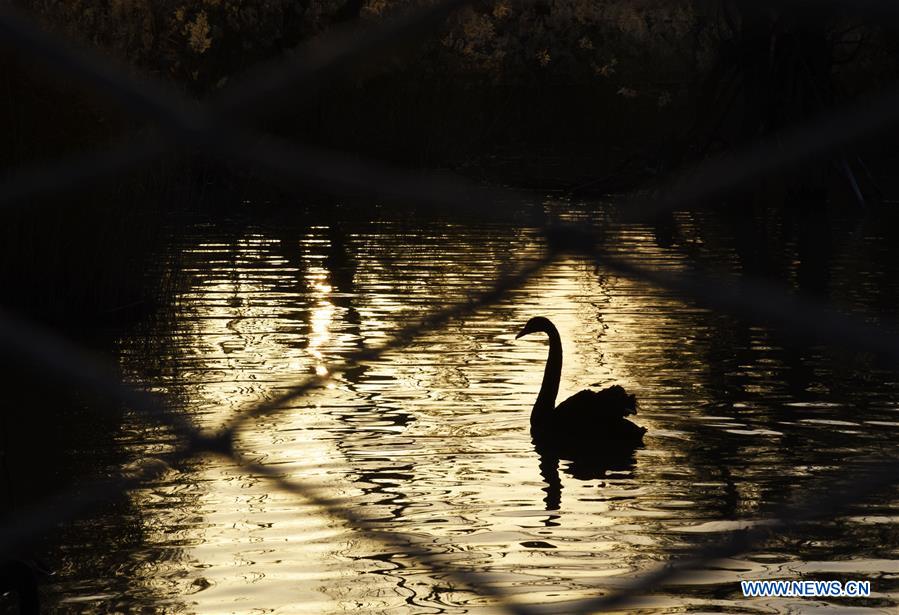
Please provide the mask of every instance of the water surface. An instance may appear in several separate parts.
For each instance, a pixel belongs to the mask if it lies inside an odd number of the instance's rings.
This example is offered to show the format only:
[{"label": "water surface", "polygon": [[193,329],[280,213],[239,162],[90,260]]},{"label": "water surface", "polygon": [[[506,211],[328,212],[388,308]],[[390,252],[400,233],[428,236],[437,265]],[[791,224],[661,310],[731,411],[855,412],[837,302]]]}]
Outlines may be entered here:
[{"label": "water surface", "polygon": [[[370,363],[340,368],[348,353],[386,341],[393,331],[428,312],[487,289],[502,268],[540,255],[543,244],[538,230],[492,223],[306,220],[195,222],[177,231],[158,265],[172,271],[173,292],[150,319],[119,337],[114,350],[127,381],[168,395],[175,408],[203,427],[214,428],[310,374],[334,373],[332,381],[276,414],[251,421],[237,443],[243,454],[290,477],[326,484],[329,494],[388,529],[412,534],[454,565],[483,572],[486,580],[528,604],[557,604],[605,593],[694,545],[718,540],[741,519],[760,519],[849,460],[891,451],[899,429],[898,379],[862,354],[801,345],[783,332],[704,310],[685,298],[618,276],[567,254],[504,299]],[[67,531],[68,543],[55,555],[61,571],[46,590],[56,612],[277,613],[400,612],[416,614],[486,612],[494,602],[421,566],[402,545],[385,545],[221,457],[202,456]],[[891,491],[831,522],[811,525],[795,535],[778,536],[742,557],[715,563],[625,607],[644,612],[894,612],[899,601],[896,494]],[[727,274],[772,276],[793,289],[832,300],[873,320],[895,318],[899,285],[893,275],[896,238],[889,225],[864,220],[818,225],[792,216],[746,222],[683,214],[654,226],[621,228],[608,237],[617,248],[650,266],[683,268],[693,261]],[[637,422],[648,428],[645,446],[614,469],[579,467],[540,456],[529,439],[527,418],[542,376],[547,347],[540,336],[513,339],[524,322],[533,315],[549,316],[561,331],[565,355],[560,400],[582,388],[620,383],[639,398]],[[869,599],[742,599],[739,579],[871,579],[875,595]],[[126,412],[110,445],[130,462],[167,450],[172,436]]]}]

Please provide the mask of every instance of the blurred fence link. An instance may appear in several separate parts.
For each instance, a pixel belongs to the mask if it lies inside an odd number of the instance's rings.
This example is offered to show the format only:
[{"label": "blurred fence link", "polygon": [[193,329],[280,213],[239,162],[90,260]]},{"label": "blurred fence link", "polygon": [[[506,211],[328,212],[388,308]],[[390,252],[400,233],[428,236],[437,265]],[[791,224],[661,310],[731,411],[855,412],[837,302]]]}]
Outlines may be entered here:
[{"label": "blurred fence link", "polygon": [[[785,531],[809,520],[831,518],[846,508],[896,482],[899,459],[873,459],[840,472],[820,485],[820,496],[782,507],[772,522],[732,533],[713,545],[697,546],[690,555],[636,575],[616,591],[558,605],[522,605],[487,573],[447,561],[427,540],[391,529],[344,502],[328,497],[321,485],[286,477],[271,467],[244,458],[235,446],[235,438],[248,421],[279,412],[336,374],[358,363],[378,361],[388,351],[402,348],[418,336],[500,301],[509,291],[522,286],[563,251],[579,253],[607,270],[678,292],[711,309],[788,327],[811,341],[871,352],[892,363],[899,363],[899,336],[821,303],[800,299],[763,281],[721,280],[699,272],[675,273],[650,269],[603,250],[600,231],[587,223],[559,225],[542,218],[548,246],[542,258],[510,265],[487,291],[433,313],[396,331],[383,345],[351,353],[343,364],[288,388],[283,394],[248,409],[215,434],[201,431],[185,417],[170,410],[164,398],[123,385],[112,365],[48,330],[0,308],[0,351],[25,359],[50,374],[102,394],[155,423],[169,428],[179,439],[171,451],[120,476],[80,485],[32,508],[11,515],[0,530],[0,561],[20,551],[59,525],[76,519],[112,498],[158,477],[166,468],[202,454],[218,454],[287,492],[302,497],[371,539],[400,549],[444,580],[493,599],[496,607],[511,613],[587,613],[619,608],[629,600],[659,588],[679,573],[747,551],[763,543],[773,530]],[[320,187],[348,186],[378,195],[408,199],[429,207],[509,214],[509,205],[532,205],[529,195],[488,188],[441,174],[411,174],[384,165],[259,134],[241,122],[294,100],[309,86],[330,77],[374,52],[390,49],[441,24],[465,0],[443,0],[366,28],[343,28],[326,36],[307,52],[258,67],[212,102],[202,105],[160,82],[134,76],[130,70],[94,51],[50,35],[7,5],[0,5],[0,43],[117,101],[128,113],[156,127],[124,137],[106,148],[15,170],[0,188],[0,208],[33,206],[35,197],[74,188],[156,159],[179,146],[229,158],[292,184],[297,178]],[[627,199],[619,220],[625,223],[645,221],[666,210],[715,204],[714,196],[870,136],[899,121],[899,87],[850,108],[830,111],[766,142],[724,158],[704,163],[653,195]]]}]

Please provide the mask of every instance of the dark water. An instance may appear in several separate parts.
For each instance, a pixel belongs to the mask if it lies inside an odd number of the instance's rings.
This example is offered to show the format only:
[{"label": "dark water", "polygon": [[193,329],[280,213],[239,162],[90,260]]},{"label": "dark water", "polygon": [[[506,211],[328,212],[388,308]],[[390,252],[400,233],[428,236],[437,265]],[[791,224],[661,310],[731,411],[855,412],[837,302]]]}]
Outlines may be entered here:
[{"label": "dark water", "polygon": [[[797,497],[849,460],[893,452],[899,429],[899,379],[863,354],[801,345],[786,333],[701,309],[685,299],[597,268],[574,256],[562,257],[504,300],[429,334],[377,362],[340,370],[344,355],[382,341],[401,325],[489,286],[501,266],[539,255],[543,242],[537,230],[495,224],[393,221],[302,221],[191,223],[177,230],[158,266],[172,271],[172,293],[153,316],[117,339],[114,349],[126,380],[168,395],[175,406],[205,428],[219,425],[305,375],[334,369],[335,379],[277,415],[251,422],[237,444],[246,455],[289,476],[325,483],[334,497],[389,529],[410,533],[446,555],[447,565],[469,565],[526,604],[549,604],[600,595],[696,544],[713,542],[748,519],[765,520],[778,504]],[[44,590],[53,612],[280,613],[378,612],[456,613],[485,611],[492,601],[448,582],[412,560],[401,546],[383,546],[326,513],[220,458],[204,456],[66,529],[47,556],[59,572]],[[770,276],[793,289],[821,297],[879,323],[897,318],[897,226],[887,217],[850,218],[772,214],[729,218],[682,214],[654,225],[616,230],[608,239],[643,263],[678,269],[695,262],[720,272]],[[889,491],[830,522],[811,524],[795,534],[777,535],[750,553],[697,571],[623,609],[647,612],[892,612],[899,603],[899,537],[896,492]],[[527,417],[540,383],[547,348],[540,336],[514,341],[515,332],[531,315],[549,316],[561,331],[565,354],[561,399],[587,386],[620,383],[639,398],[637,422],[648,428],[646,444],[629,463],[600,475],[538,457],[528,435]],[[101,474],[168,449],[172,437],[128,413],[86,453]],[[743,599],[739,579],[871,579],[874,595],[868,599]]]}]

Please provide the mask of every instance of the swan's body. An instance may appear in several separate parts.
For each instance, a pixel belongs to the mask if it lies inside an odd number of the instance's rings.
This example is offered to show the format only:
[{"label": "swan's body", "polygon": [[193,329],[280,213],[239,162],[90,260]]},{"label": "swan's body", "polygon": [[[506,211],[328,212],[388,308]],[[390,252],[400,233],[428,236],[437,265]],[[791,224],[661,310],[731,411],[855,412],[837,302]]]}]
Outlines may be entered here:
[{"label": "swan's body", "polygon": [[645,428],[636,425],[624,417],[636,413],[636,403],[634,395],[630,395],[620,386],[616,385],[600,391],[583,390],[555,406],[560,383],[562,362],[562,345],[558,330],[549,320],[542,316],[530,319],[516,338],[540,331],[549,336],[549,351],[542,384],[530,417],[532,435],[536,441],[553,444],[562,448],[590,446],[598,453],[620,451],[641,445]]}]

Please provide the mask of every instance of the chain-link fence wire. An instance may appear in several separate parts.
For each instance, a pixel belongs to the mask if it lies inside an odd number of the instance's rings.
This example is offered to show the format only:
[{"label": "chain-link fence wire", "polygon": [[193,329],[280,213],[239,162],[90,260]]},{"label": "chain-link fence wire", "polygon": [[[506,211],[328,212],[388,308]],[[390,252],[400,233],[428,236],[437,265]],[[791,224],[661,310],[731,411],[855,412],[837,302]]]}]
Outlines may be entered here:
[{"label": "chain-link fence wire", "polygon": [[[602,231],[587,224],[558,226],[544,220],[548,249],[540,260],[509,266],[486,292],[432,314],[395,332],[387,343],[348,355],[344,364],[289,388],[284,394],[243,412],[217,433],[203,433],[181,415],[170,411],[163,398],[123,385],[112,366],[53,333],[12,314],[0,310],[0,347],[59,377],[101,393],[146,418],[168,427],[180,438],[173,450],[125,475],[81,485],[10,517],[0,533],[0,555],[17,552],[60,524],[77,518],[111,498],[158,476],[167,467],[203,453],[220,454],[284,490],[302,496],[374,540],[404,548],[408,556],[425,565],[441,578],[491,597],[509,613],[537,613],[561,609],[578,613],[604,610],[656,588],[680,572],[758,547],[773,530],[783,531],[813,519],[830,518],[895,481],[898,459],[878,459],[845,470],[818,485],[824,496],[784,505],[771,523],[732,533],[716,544],[696,547],[690,555],[640,575],[613,593],[561,605],[530,606],[519,604],[485,573],[449,563],[419,538],[386,529],[343,501],[331,499],[319,485],[285,477],[272,468],[246,459],[234,448],[235,437],[249,420],[278,412],[335,374],[357,363],[378,361],[385,353],[403,347],[415,337],[498,301],[509,291],[524,284],[562,250],[572,250],[595,260],[598,266],[692,297],[701,305],[771,324],[789,326],[789,331],[815,342],[868,351],[899,364],[899,335],[838,312],[824,303],[798,298],[764,281],[720,280],[699,272],[675,273],[650,269],[608,252],[601,241]],[[134,75],[101,55],[47,34],[7,6],[0,7],[0,42],[111,97],[136,117],[156,124],[161,134],[146,129],[108,148],[20,170],[0,188],[0,205],[28,205],[35,196],[72,188],[152,160],[178,145],[229,158],[291,183],[299,178],[321,187],[349,186],[376,194],[409,199],[438,208],[467,206],[480,212],[508,215],[510,204],[529,203],[527,196],[483,187],[441,175],[408,173],[256,133],[236,121],[283,102],[293,90],[331,77],[360,58],[416,36],[439,23],[463,1],[437,3],[363,30],[341,30],[326,38],[310,52],[257,68],[239,85],[204,107],[161,84]],[[786,170],[792,165],[832,152],[880,131],[899,121],[899,88],[846,109],[832,111],[785,134],[730,157],[704,163],[652,197],[633,198],[619,216],[623,222],[644,221],[661,212],[715,202],[711,198],[759,177]]]},{"label": "chain-link fence wire", "polygon": [[165,84],[148,79],[136,79],[128,69],[91,50],[66,43],[36,27],[11,9],[0,7],[0,34],[6,43],[44,63],[50,70],[59,71],[116,101],[135,118],[153,123],[162,133],[139,134],[119,141],[114,147],[73,156],[50,165],[23,169],[0,192],[0,204],[8,204],[44,193],[56,192],[107,176],[148,161],[177,145],[238,162],[290,185],[299,178],[376,194],[454,207],[480,208],[509,196],[436,173],[407,174],[382,164],[291,142],[245,128],[241,123],[278,105],[274,102],[290,93],[293,101],[322,81],[337,76],[351,58],[359,59],[389,49],[434,23],[463,2],[459,0],[447,0],[403,17],[390,19],[366,35],[355,36],[356,30],[339,32],[316,43],[309,54],[261,66],[215,100],[202,106]]}]

